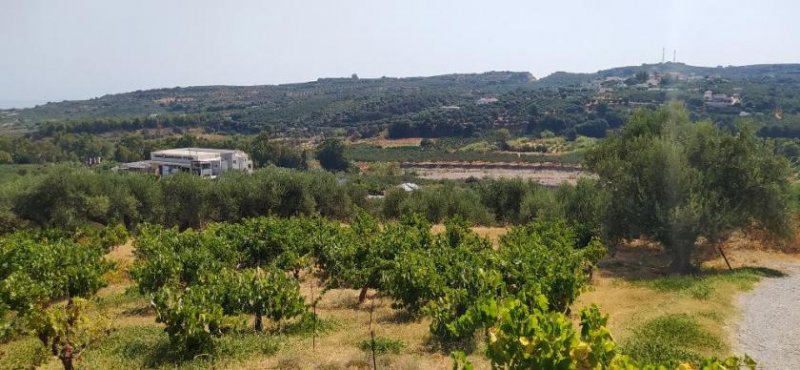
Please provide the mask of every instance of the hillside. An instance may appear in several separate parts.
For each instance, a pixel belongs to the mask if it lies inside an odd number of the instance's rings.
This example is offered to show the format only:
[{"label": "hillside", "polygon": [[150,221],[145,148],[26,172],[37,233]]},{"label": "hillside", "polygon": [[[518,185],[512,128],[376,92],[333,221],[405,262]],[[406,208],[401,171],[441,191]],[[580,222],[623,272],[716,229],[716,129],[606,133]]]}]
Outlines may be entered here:
[{"label": "hillside", "polygon": [[208,86],[167,88],[108,95],[88,100],[52,102],[32,108],[4,111],[4,121],[15,121],[22,124],[28,124],[51,120],[84,118],[145,116],[153,114],[216,112],[246,109],[272,109],[298,103],[313,105],[328,102],[362,98],[370,96],[410,96],[422,94],[451,94],[477,96],[484,94],[494,94],[529,85],[536,80],[531,74],[524,72],[489,72],[478,74],[454,74],[426,77],[364,79],[356,78],[322,78],[312,82],[277,85],[235,86]]},{"label": "hillside", "polygon": [[693,66],[682,63],[665,62],[667,63],[644,64],[636,66],[617,67],[599,71],[595,73],[580,73],[556,72],[537,81],[536,87],[562,87],[584,83],[596,79],[604,79],[610,77],[626,78],[634,75],[638,72],[657,73],[663,74],[675,73],[698,77],[714,77],[732,79],[757,80],[792,81],[800,81],[800,64],[769,64],[742,66],[727,66],[707,67]]},{"label": "hillside", "polygon": [[709,118],[721,125],[732,125],[744,115],[766,128],[762,132],[768,136],[794,137],[800,134],[800,102],[795,98],[800,92],[800,64],[783,64],[718,67],[698,67],[676,62],[614,68],[591,73],[557,72],[538,80],[526,72],[490,72],[478,74],[455,74],[427,77],[360,79],[355,76],[351,78],[322,78],[312,82],[280,85],[177,87],[108,95],[88,100],[50,103],[27,109],[0,111],[0,133],[36,132],[38,136],[50,136],[57,132],[88,133],[126,132],[167,128],[179,133],[191,128],[199,128],[211,133],[256,133],[265,130],[285,136],[306,137],[321,134],[365,138],[384,134],[392,138],[415,137],[469,137],[493,131],[500,126],[516,134],[538,134],[546,130],[567,137],[578,135],[599,137],[619,126],[632,109],[643,106],[656,106],[675,99],[685,102],[695,118]]}]

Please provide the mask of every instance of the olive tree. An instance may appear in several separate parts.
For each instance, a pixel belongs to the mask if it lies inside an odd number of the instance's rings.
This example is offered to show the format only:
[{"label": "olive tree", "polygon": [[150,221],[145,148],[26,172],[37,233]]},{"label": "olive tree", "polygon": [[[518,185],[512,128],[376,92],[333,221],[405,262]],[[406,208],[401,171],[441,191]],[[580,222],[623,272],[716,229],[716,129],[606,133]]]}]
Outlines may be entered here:
[{"label": "olive tree", "polygon": [[736,132],[724,131],[707,122],[691,122],[685,107],[674,103],[656,111],[636,111],[622,131],[606,140],[587,153],[586,161],[589,169],[599,175],[601,186],[611,195],[603,226],[604,232],[611,240],[644,237],[660,242],[672,255],[672,269],[677,272],[690,272],[693,268],[691,257],[698,240],[702,238],[713,244],[718,244],[735,231],[755,224],[777,235],[787,235],[790,228],[787,204],[790,168],[786,160],[773,154],[765,142],[756,137],[753,130],[742,124]]},{"label": "olive tree", "polygon": [[325,139],[318,147],[316,151],[315,157],[323,168],[329,171],[345,171],[350,165],[344,155],[344,144],[341,140],[335,139]]}]

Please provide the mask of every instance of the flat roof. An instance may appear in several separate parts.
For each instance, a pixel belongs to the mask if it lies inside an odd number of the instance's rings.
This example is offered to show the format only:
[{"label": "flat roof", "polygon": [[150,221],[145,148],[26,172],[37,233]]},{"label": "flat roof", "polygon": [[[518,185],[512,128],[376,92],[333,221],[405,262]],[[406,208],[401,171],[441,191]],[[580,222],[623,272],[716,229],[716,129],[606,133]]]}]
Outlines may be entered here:
[{"label": "flat roof", "polygon": [[126,163],[122,164],[129,167],[136,167],[145,168],[151,166],[151,161],[147,160],[143,160],[145,161],[139,161]]},{"label": "flat roof", "polygon": [[198,148],[191,147],[187,148],[182,148],[168,149],[156,151],[152,153],[157,153],[175,155],[194,155],[200,153],[220,154],[241,152],[240,150],[230,149],[220,149],[202,148]]},{"label": "flat roof", "polygon": [[120,164],[117,168],[124,169],[147,169],[151,168],[152,164],[152,162],[148,160],[143,160],[145,161],[140,161],[125,163]]}]

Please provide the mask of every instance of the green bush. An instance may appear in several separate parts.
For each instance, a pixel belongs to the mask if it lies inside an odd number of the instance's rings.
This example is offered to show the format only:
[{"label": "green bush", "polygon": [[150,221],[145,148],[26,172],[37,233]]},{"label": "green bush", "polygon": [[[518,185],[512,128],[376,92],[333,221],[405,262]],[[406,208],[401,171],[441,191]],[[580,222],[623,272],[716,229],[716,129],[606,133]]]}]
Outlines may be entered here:
[{"label": "green bush", "polygon": [[[469,313],[473,320],[483,322],[488,326],[486,338],[487,347],[486,354],[494,368],[510,369],[610,369],[614,370],[643,369],[647,370],[690,369],[716,370],[723,369],[756,369],[756,364],[748,357],[730,357],[725,359],[705,358],[684,351],[675,345],[682,339],[688,339],[687,344],[697,344],[701,341],[710,339],[683,318],[671,317],[654,321],[639,333],[640,337],[632,357],[624,356],[625,346],[619,348],[606,327],[608,317],[601,314],[596,306],[582,309],[580,316],[580,332],[576,332],[570,319],[562,313],[549,311],[550,305],[544,296],[537,296],[530,305],[515,299],[498,301],[488,300]],[[466,359],[463,353],[453,353],[454,369],[470,370],[474,368]],[[681,330],[689,330],[684,333],[677,333]]]},{"label": "green bush", "polygon": [[[390,353],[399,354],[405,349],[406,345],[402,341],[384,337],[376,336],[374,339],[374,349],[376,354],[383,354]],[[371,352],[373,348],[373,341],[370,339],[366,339],[358,343],[358,347],[362,350],[367,352]]]},{"label": "green bush", "polygon": [[622,344],[621,351],[635,360],[653,363],[663,363],[698,362],[704,357],[695,351],[700,350],[716,352],[722,349],[723,345],[719,338],[701,327],[695,318],[684,314],[670,314],[653,319],[634,329],[633,335]]},{"label": "green bush", "polygon": [[[436,223],[456,217],[466,220],[473,224],[493,224],[494,218],[486,208],[482,206],[479,194],[472,189],[454,186],[449,184],[444,186],[428,187],[412,192],[404,197],[399,205],[400,209],[396,211],[392,210],[387,212],[385,206],[383,214],[397,214],[401,215],[414,214],[423,215],[428,221]],[[399,197],[393,193],[392,197]]]},{"label": "green bush", "polygon": [[299,285],[296,280],[288,278],[285,272],[273,268],[265,270],[258,268],[239,271],[232,271],[226,270],[217,272],[211,282],[205,286],[214,301],[218,302],[225,311],[231,313],[246,313],[255,315],[255,331],[263,331],[263,317],[267,317],[280,324],[282,320],[300,315],[305,311],[304,299],[299,290]]},{"label": "green bush", "polygon": [[214,348],[214,338],[222,336],[226,326],[230,325],[223,314],[223,309],[203,288],[187,288],[181,291],[164,287],[154,297],[152,303],[156,313],[156,321],[164,324],[171,346],[180,354],[189,358],[202,353],[210,353]]},{"label": "green bush", "polygon": [[28,369],[36,368],[50,360],[51,354],[48,349],[43,345],[41,341],[34,337],[31,336],[22,338],[3,344],[2,352],[0,352],[0,369],[5,370]]}]

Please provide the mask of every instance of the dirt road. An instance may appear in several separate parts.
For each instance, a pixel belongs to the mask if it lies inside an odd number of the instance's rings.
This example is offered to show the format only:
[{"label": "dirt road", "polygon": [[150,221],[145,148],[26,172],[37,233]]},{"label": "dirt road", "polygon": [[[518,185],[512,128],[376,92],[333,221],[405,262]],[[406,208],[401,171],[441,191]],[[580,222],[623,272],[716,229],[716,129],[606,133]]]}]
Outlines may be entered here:
[{"label": "dirt road", "polygon": [[757,363],[759,369],[771,370],[800,369],[800,264],[794,263],[774,266],[788,275],[781,278],[766,278],[751,291],[740,296],[738,300],[738,306],[742,315],[735,331],[733,343],[736,354],[749,354]]}]

